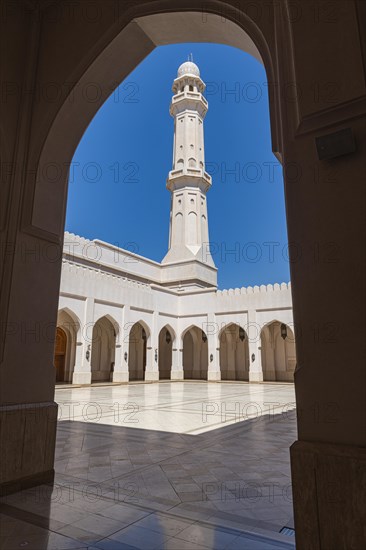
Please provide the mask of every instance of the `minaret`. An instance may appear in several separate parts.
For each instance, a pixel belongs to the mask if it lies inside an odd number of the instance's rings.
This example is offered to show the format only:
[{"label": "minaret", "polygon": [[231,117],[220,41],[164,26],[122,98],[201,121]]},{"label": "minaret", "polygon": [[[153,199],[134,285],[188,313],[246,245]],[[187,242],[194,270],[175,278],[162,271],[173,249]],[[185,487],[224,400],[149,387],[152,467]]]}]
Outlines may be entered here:
[{"label": "minaret", "polygon": [[[171,193],[171,202],[169,250],[162,262],[163,265],[196,262],[200,264],[201,279],[190,283],[195,286],[216,286],[216,269],[209,248],[209,240],[206,193],[211,186],[211,177],[205,170],[204,139],[203,122],[208,109],[208,104],[203,95],[205,85],[201,78],[199,68],[191,59],[179,66],[177,77],[174,81],[172,89],[174,93],[169,111],[174,120],[173,169],[168,173],[167,186]],[[208,267],[210,272],[205,271],[204,266]],[[211,269],[215,271],[215,277]],[[185,275],[183,279],[188,280]]]}]

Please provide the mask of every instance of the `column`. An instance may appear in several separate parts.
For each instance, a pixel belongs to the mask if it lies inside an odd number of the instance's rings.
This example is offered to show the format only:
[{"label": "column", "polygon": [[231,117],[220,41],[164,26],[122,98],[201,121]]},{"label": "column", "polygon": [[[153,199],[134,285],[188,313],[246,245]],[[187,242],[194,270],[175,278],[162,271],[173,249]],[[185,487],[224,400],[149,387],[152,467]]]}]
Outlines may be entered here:
[{"label": "column", "polygon": [[128,361],[129,345],[129,333],[126,329],[130,330],[130,325],[128,322],[130,310],[130,307],[125,305],[121,310],[120,321],[120,328],[118,337],[118,341],[116,344],[116,350],[115,363],[112,381],[114,382],[127,383],[129,380]]},{"label": "column", "polygon": [[236,339],[236,335],[230,334],[228,338],[227,353],[227,365],[228,379],[231,380],[235,380],[236,378],[236,345],[237,347]]},{"label": "column", "polygon": [[94,298],[88,297],[85,302],[84,309],[84,314],[83,325],[81,328],[77,343],[76,352],[76,358],[72,381],[73,384],[91,384],[91,364],[92,342],[92,336],[94,321]]},{"label": "column", "polygon": [[173,343],[172,356],[171,380],[184,380],[183,359],[183,344],[182,340],[180,336],[176,336],[176,337]]},{"label": "column", "polygon": [[257,322],[255,310],[249,310],[248,313],[248,331],[247,329],[249,348],[249,382],[263,382],[263,373],[261,357],[261,328]]},{"label": "column", "polygon": [[215,314],[207,314],[207,332],[208,342],[208,381],[221,381],[220,358],[218,331],[218,326],[217,326]]},{"label": "column", "polygon": [[159,336],[157,328],[157,312],[154,312],[152,318],[151,333],[148,339],[147,344],[146,364],[145,377],[145,381],[159,381],[158,355],[158,348]]}]

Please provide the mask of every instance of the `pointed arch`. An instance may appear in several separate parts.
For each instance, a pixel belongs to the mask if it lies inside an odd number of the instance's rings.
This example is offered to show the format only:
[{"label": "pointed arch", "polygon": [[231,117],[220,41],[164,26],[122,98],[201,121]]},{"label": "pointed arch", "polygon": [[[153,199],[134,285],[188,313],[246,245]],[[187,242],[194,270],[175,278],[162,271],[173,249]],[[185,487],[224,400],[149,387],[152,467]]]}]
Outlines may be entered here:
[{"label": "pointed arch", "polygon": [[120,328],[119,324],[113,316],[109,314],[104,315],[104,317],[110,322],[114,329],[116,338],[118,338],[120,333]]},{"label": "pointed arch", "polygon": [[[56,373],[56,382],[71,383],[76,361],[76,349],[80,335],[81,325],[79,318],[70,308],[64,307],[58,311],[57,320],[54,360],[54,364],[58,373]],[[61,335],[61,330],[65,336],[65,349],[63,354],[57,352],[57,341]]]},{"label": "pointed arch", "polygon": [[191,323],[185,327],[181,333],[181,340],[183,341],[184,336],[190,331],[193,329],[197,329],[200,331],[204,332],[206,335],[205,331],[203,331],[203,329],[197,325],[193,323]]},{"label": "pointed arch", "polygon": [[197,242],[197,213],[193,211],[188,212],[187,223],[187,243],[191,245],[195,245]]},{"label": "pointed arch", "polygon": [[296,353],[294,332],[289,325],[276,319],[267,323],[262,327],[261,334],[261,356],[264,381],[280,381],[293,382],[294,378],[294,372],[296,365]]},{"label": "pointed arch", "polygon": [[129,381],[145,380],[145,376],[147,356],[147,347],[150,340],[150,331],[148,326],[144,321],[140,320],[133,324],[130,330],[129,337],[128,365],[129,369]]},{"label": "pointed arch", "polygon": [[81,327],[81,323],[79,318],[77,314],[68,307],[62,307],[58,312],[57,320],[60,321],[66,316],[69,322],[71,322],[74,330],[77,332],[79,331]]},{"label": "pointed arch", "polygon": [[106,315],[99,318],[95,323],[93,327],[91,353],[91,382],[110,381],[112,378],[112,374],[114,370],[115,358],[116,334],[115,326],[110,315]]},{"label": "pointed arch", "polygon": [[208,341],[207,334],[200,328],[195,325],[191,325],[185,329],[182,334],[183,350],[183,363],[184,379],[200,379],[207,380],[208,372]]},{"label": "pointed arch", "polygon": [[173,348],[176,337],[175,332],[169,324],[167,324],[163,327],[162,327],[159,333],[159,338],[158,351],[159,349],[158,357],[159,379],[171,379],[172,360]]},{"label": "pointed arch", "polygon": [[56,372],[56,382],[64,382],[65,374],[65,362],[67,350],[67,335],[65,331],[61,327],[57,327],[56,332],[55,350],[54,357],[54,364]]},{"label": "pointed arch", "polygon": [[151,336],[151,331],[149,326],[146,321],[140,319],[136,322],[138,323],[142,326],[146,334],[147,340],[148,342]]},{"label": "pointed arch", "polygon": [[[56,234],[62,233],[63,217],[63,207],[68,176],[68,169],[62,171],[62,184],[56,192],[48,186],[45,168],[50,161],[60,166],[69,166],[74,152],[82,136],[91,120],[118,83],[122,82],[128,75],[156,46],[190,41],[209,42],[225,44],[238,48],[248,53],[264,64],[269,82],[276,82],[276,74],[270,48],[260,28],[252,18],[242,12],[238,20],[234,10],[225,12],[225,25],[222,25],[222,6],[212,10],[202,26],[202,8],[192,1],[189,12],[185,6],[183,10],[172,12],[169,2],[165,2],[165,8],[155,7],[154,3],[128,11],[131,18],[109,41],[99,43],[91,64],[81,65],[75,77],[75,85],[69,95],[62,98],[52,114],[36,149],[31,152],[30,164],[34,172],[34,208],[27,213],[29,226],[37,226]],[[271,86],[269,90],[272,142],[272,149],[279,157],[281,138],[280,128],[279,93],[277,87]],[[93,104],[81,100],[87,82],[100,82],[101,94]],[[130,63],[128,56],[122,56],[123,62],[121,64],[121,52],[128,50],[139,52]],[[141,36],[149,38],[148,43],[144,39],[141,46]],[[70,119],[74,124],[70,133]],[[201,32],[197,36],[198,25]]]},{"label": "pointed arch", "polygon": [[219,350],[221,378],[223,380],[238,380],[245,381],[249,380],[249,351],[248,336],[243,327],[236,323],[229,323],[220,330],[219,335]]}]

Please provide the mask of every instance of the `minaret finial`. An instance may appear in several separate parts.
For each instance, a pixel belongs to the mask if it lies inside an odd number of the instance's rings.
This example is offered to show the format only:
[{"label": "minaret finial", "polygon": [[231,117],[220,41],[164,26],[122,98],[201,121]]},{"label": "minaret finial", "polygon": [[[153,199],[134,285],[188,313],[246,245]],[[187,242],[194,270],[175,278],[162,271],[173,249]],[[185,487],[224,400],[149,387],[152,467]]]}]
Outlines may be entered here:
[{"label": "minaret finial", "polygon": [[193,62],[193,54],[191,53],[189,54],[188,55],[188,61]]}]

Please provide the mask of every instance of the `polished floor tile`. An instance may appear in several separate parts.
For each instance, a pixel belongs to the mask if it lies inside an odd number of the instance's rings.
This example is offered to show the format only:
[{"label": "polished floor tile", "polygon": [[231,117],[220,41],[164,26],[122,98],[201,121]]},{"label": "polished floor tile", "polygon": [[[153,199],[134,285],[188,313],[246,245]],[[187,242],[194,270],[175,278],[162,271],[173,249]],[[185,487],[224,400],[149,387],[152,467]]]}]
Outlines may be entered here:
[{"label": "polished floor tile", "polygon": [[55,549],[99,548],[103,550],[154,549],[249,549],[294,548],[294,539],[278,534],[282,527],[292,523],[292,501],[289,459],[289,447],[296,438],[294,387],[290,384],[206,383],[198,382],[164,383],[157,384],[140,384],[56,389],[59,412],[54,485],[38,487],[2,498],[0,502],[0,548]]}]

